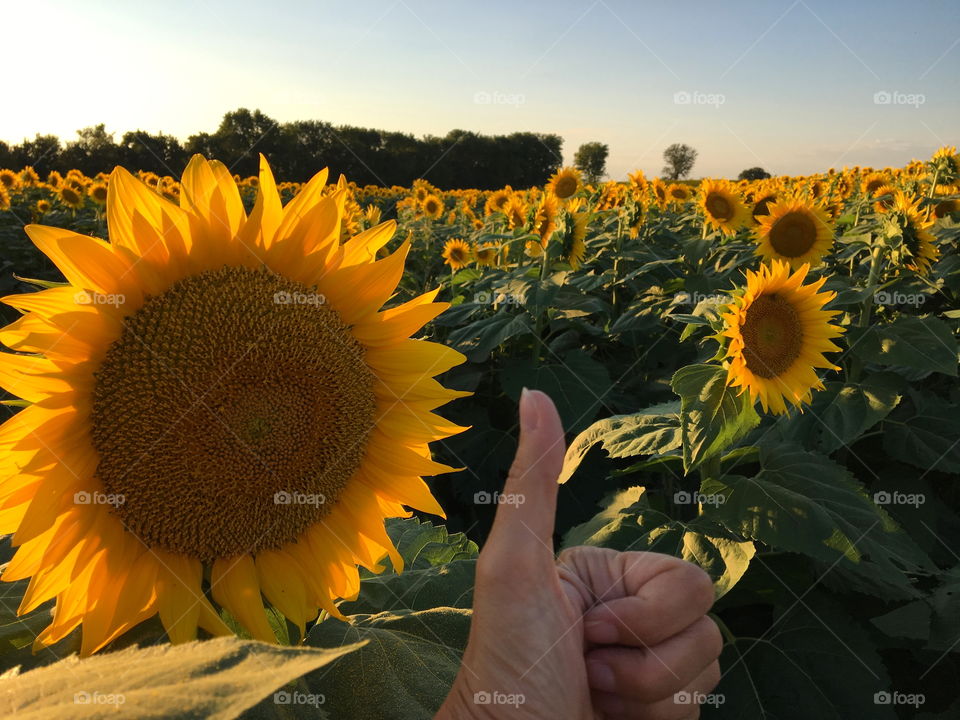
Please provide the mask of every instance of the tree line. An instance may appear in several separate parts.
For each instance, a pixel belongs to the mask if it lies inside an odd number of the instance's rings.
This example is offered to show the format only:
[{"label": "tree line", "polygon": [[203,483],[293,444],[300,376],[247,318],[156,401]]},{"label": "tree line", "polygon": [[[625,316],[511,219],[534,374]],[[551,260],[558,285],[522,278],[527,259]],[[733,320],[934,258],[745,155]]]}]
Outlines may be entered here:
[{"label": "tree line", "polygon": [[178,177],[194,152],[223,161],[234,173],[245,176],[258,174],[258,153],[266,155],[278,180],[303,182],[320,169],[328,166],[334,179],[341,173],[359,184],[408,186],[419,177],[442,189],[465,188],[494,189],[508,185],[526,187],[543,184],[562,164],[562,139],[559,135],[528,132],[492,136],[454,129],[442,137],[428,135],[420,138],[404,133],[349,126],[336,126],[316,119],[280,123],[257,110],[239,109],[225,114],[216,132],[191,135],[184,143],[170,135],[140,131],[125,132],[118,141],[102,124],[78,131],[78,139],[64,143],[55,135],[40,135],[12,146],[0,141],[0,167],[19,169],[29,164],[43,177],[53,169],[62,173],[74,167],[91,176],[99,172],[109,172],[115,165]]}]

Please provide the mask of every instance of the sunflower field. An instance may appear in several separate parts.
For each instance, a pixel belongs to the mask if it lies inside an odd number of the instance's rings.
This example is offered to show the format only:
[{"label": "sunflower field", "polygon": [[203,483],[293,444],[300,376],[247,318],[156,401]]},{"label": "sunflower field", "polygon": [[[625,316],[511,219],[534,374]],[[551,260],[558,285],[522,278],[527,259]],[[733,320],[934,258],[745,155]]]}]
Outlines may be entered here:
[{"label": "sunflower field", "polygon": [[0,420],[0,713],[33,718],[68,716],[428,718],[439,708],[456,674],[469,629],[475,563],[497,508],[516,445],[518,400],[523,387],[543,390],[555,400],[568,436],[554,543],[675,554],[701,566],[715,582],[714,617],[725,638],[721,682],[703,718],[960,718],[955,689],[960,672],[960,252],[960,155],[947,147],[903,168],[845,168],[811,176],[735,182],[719,179],[672,183],[633,172],[628,181],[585,184],[576,169],[562,168],[544,188],[442,191],[420,180],[411,187],[361,187],[323,172],[307,183],[276,182],[264,157],[259,177],[234,177],[224,165],[195,156],[181,179],[118,170],[90,178],[77,171],[40,178],[32,168],[0,170],[0,344]]}]

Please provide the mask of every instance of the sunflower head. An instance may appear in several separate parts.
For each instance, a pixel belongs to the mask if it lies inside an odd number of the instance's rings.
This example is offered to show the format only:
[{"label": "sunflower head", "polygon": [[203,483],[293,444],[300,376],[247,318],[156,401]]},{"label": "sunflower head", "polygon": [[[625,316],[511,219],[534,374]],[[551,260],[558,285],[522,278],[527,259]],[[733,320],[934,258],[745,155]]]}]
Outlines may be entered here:
[{"label": "sunflower head", "polygon": [[452,238],[445,243],[442,253],[445,263],[450,266],[451,270],[456,271],[466,267],[473,259],[473,249],[469,243],[459,238]]},{"label": "sunflower head", "polygon": [[3,186],[5,190],[12,191],[19,187],[21,180],[19,175],[15,172],[9,169],[0,169],[0,186]]},{"label": "sunflower head", "polygon": [[803,285],[809,267],[805,266],[792,273],[787,263],[775,260],[769,265],[761,265],[759,272],[748,272],[746,289],[727,308],[722,317],[725,325],[722,336],[728,339],[726,354],[729,384],[750,393],[752,400],[760,399],[763,409],[778,414],[786,413],[788,403],[799,408],[811,399],[812,390],[824,387],[816,373],[817,368],[838,369],[824,357],[824,353],[840,350],[831,340],[843,332],[842,328],[830,324],[830,320],[838,312],[822,310],[823,306],[836,295],[832,292],[818,292],[827,278]]},{"label": "sunflower head", "polygon": [[542,242],[547,243],[556,228],[556,223],[558,208],[558,203],[556,197],[550,194],[543,194],[537,207],[533,223],[532,231],[540,236]]},{"label": "sunflower head", "polygon": [[511,188],[508,186],[490,194],[485,203],[484,211],[486,216],[496,212],[505,212],[506,206],[510,201],[513,193]]},{"label": "sunflower head", "polygon": [[35,169],[31,166],[25,166],[20,173],[20,180],[23,185],[29,187],[34,187],[40,183],[40,179]]},{"label": "sunflower head", "polygon": [[444,202],[436,195],[432,194],[428,194],[422,201],[420,206],[422,211],[425,216],[435,220],[440,218],[444,210]]},{"label": "sunflower head", "polygon": [[699,205],[708,224],[720,231],[725,235],[733,235],[741,228],[745,226],[750,216],[749,211],[743,203],[734,185],[728,181],[707,179],[700,184],[699,197]]},{"label": "sunflower head", "polygon": [[58,199],[65,205],[73,209],[77,209],[83,206],[84,202],[84,194],[82,190],[78,189],[73,183],[64,182],[58,190]]},{"label": "sunflower head", "polygon": [[99,205],[106,205],[107,197],[108,192],[106,183],[100,182],[95,182],[88,187],[87,193],[94,202]]},{"label": "sunflower head", "polygon": [[8,210],[11,204],[10,199],[9,193],[5,186],[0,186],[0,210]]},{"label": "sunflower head", "polygon": [[510,229],[524,228],[527,222],[528,207],[524,199],[517,194],[512,194],[503,211],[507,218]]},{"label": "sunflower head", "polygon": [[880,172],[871,172],[864,177],[861,182],[861,188],[864,194],[871,196],[875,195],[879,189],[890,184],[890,179],[887,174]]},{"label": "sunflower head", "polygon": [[5,582],[33,577],[19,610],[26,613],[55,598],[53,621],[37,638],[35,647],[50,645],[82,626],[81,654],[94,652],[137,624],[157,614],[173,643],[196,639],[198,627],[212,634],[230,634],[215,605],[225,608],[255,639],[276,642],[263,605],[267,602],[303,630],[322,608],[338,618],[337,599],[357,596],[359,564],[377,573],[388,554],[399,570],[403,562],[385,531],[384,518],[409,515],[404,506],[443,514],[421,477],[451,469],[431,460],[428,443],[462,430],[431,412],[460,393],[447,390],[432,378],[464,359],[452,349],[409,337],[446,308],[434,291],[382,311],[401,278],[409,243],[378,261],[396,226],[386,222],[340,243],[346,186],[326,187],[327,171],[315,175],[285,206],[263,157],[255,205],[248,216],[235,180],[224,165],[195,156],[184,171],[179,204],[173,204],[120,167],[110,175],[107,198],[109,242],[54,227],[29,225],[26,233],[65,275],[68,285],[2,299],[26,314],[0,333],[0,340],[18,354],[0,353],[0,384],[28,403],[0,428],[0,496],[8,498],[0,515],[0,533],[13,533],[17,552],[1,577]]},{"label": "sunflower head", "polygon": [[828,253],[833,241],[833,224],[827,213],[811,202],[797,199],[769,204],[767,214],[759,217],[756,232],[758,242],[756,252],[767,261],[780,260],[786,262],[794,270],[806,264],[812,267],[819,265],[824,254]]},{"label": "sunflower head", "polygon": [[478,246],[474,248],[475,256],[478,264],[487,267],[495,266],[498,255],[498,249],[493,246]]},{"label": "sunflower head", "polygon": [[928,274],[932,266],[939,257],[939,251],[935,244],[935,239],[929,230],[935,220],[927,217],[929,211],[920,209],[921,198],[912,198],[902,191],[896,191],[892,207],[888,216],[898,227],[902,242],[895,252],[907,267],[922,276]]},{"label": "sunflower head", "polygon": [[43,199],[37,201],[36,205],[36,209],[39,214],[43,215],[50,211],[51,207],[50,201]]},{"label": "sunflower head", "polygon": [[565,167],[553,173],[546,187],[548,192],[561,199],[566,199],[571,197],[581,188],[581,176],[579,171],[572,167]]},{"label": "sunflower head", "polygon": [[692,192],[687,184],[679,183],[673,183],[668,187],[667,194],[670,202],[682,204],[688,201],[692,196]]}]

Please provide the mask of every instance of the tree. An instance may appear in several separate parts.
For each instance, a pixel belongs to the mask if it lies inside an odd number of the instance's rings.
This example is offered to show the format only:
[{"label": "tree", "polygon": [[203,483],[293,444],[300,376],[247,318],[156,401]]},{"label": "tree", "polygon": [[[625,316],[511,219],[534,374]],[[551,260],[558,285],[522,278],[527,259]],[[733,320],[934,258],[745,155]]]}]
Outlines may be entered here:
[{"label": "tree", "polygon": [[78,139],[68,143],[60,155],[60,164],[67,168],[77,168],[87,175],[92,176],[101,171],[108,172],[121,162],[121,150],[115,143],[113,133],[108,133],[105,129],[105,125],[101,123],[93,127],[84,128],[77,131]]},{"label": "tree", "polygon": [[12,160],[11,167],[16,169],[31,165],[40,176],[45,178],[48,173],[61,167],[60,159],[61,147],[59,138],[54,135],[42,135],[38,133],[34,140],[25,140],[11,149]]},{"label": "tree", "polygon": [[159,175],[178,175],[186,165],[187,153],[177,138],[160,133],[154,135],[144,131],[138,130],[125,132],[119,143],[123,160],[121,164],[128,168],[153,172]]},{"label": "tree", "polygon": [[606,162],[610,148],[605,144],[593,141],[581,145],[575,153],[574,162],[575,167],[583,173],[588,183],[597,183],[606,173]]},{"label": "tree", "polygon": [[666,164],[661,172],[667,179],[674,180],[682,179],[690,173],[694,165],[697,155],[697,151],[693,148],[685,144],[678,143],[674,143],[664,150],[663,157]]},{"label": "tree", "polygon": [[748,181],[766,179],[771,177],[770,173],[769,173],[759,166],[755,166],[741,171],[738,177],[738,180],[750,180]]}]

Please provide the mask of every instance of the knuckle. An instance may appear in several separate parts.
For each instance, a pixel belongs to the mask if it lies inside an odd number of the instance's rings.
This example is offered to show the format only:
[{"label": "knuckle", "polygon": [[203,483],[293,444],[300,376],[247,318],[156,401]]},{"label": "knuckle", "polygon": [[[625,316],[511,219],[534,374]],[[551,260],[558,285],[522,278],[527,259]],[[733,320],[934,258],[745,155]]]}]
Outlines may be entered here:
[{"label": "knuckle", "polygon": [[703,645],[708,651],[708,656],[716,665],[716,660],[721,654],[723,647],[723,637],[716,623],[712,618],[708,617],[702,618],[704,639]]},{"label": "knuckle", "polygon": [[685,562],[681,571],[684,575],[684,581],[689,590],[691,601],[705,613],[712,606],[715,598],[714,586],[711,577],[701,568],[693,563]]}]

